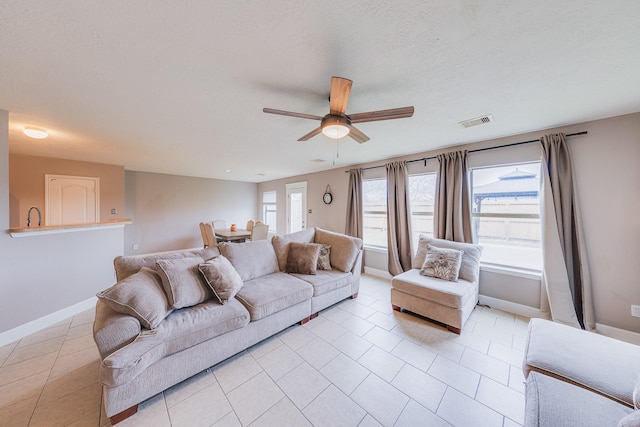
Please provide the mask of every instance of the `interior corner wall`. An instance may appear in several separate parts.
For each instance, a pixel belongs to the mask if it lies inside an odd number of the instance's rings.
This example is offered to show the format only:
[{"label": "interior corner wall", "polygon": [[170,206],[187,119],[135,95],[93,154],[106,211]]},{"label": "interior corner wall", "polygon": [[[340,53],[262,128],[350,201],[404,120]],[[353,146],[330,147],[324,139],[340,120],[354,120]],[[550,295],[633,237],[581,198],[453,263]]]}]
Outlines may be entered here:
[{"label": "interior corner wall", "polygon": [[125,217],[132,219],[134,223],[125,227],[124,254],[131,255],[189,248],[202,247],[203,243],[199,228],[199,223],[221,219],[229,224],[236,223],[239,228],[244,228],[248,220],[257,218],[257,184],[251,183],[132,171],[125,171]]},{"label": "interior corner wall", "polygon": [[122,254],[123,240],[123,228],[79,231],[77,232],[14,238],[7,232],[9,225],[9,175],[8,112],[0,110],[0,284],[0,334],[16,328],[95,297],[97,292],[114,283],[113,258]]}]

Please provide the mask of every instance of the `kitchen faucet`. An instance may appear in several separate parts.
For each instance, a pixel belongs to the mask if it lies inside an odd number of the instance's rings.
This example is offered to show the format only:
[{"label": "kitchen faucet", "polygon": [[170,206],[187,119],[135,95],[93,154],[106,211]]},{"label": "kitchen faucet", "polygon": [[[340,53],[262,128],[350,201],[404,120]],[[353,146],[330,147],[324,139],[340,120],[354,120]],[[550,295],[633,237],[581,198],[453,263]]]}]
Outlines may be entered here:
[{"label": "kitchen faucet", "polygon": [[39,208],[35,206],[31,206],[28,211],[27,226],[28,227],[32,226],[31,225],[31,221],[30,214],[31,216],[31,211],[35,209],[37,211],[38,215],[38,226],[41,226],[41,212]]}]

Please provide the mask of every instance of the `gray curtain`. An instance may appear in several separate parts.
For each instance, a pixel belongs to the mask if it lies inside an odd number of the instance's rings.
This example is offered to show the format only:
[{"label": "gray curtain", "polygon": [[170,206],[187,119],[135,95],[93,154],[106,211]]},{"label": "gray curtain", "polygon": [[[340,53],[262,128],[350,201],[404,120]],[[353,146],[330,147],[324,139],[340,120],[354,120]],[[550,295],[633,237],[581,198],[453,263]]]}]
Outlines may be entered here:
[{"label": "gray curtain", "polygon": [[351,169],[350,172],[347,203],[347,211],[345,233],[346,234],[354,237],[363,238],[363,216],[362,193],[362,169]]},{"label": "gray curtain", "polygon": [[446,153],[438,155],[439,169],[437,176],[434,212],[434,236],[438,238],[461,242],[472,243],[472,234],[469,184],[467,166],[467,150]]},{"label": "gray curtain", "polygon": [[386,164],[387,178],[387,199],[388,251],[388,269],[389,273],[395,276],[411,268],[411,215],[409,195],[408,174],[405,161]]},{"label": "gray curtain", "polygon": [[543,279],[544,291],[542,308],[550,310],[551,317],[555,321],[590,330],[595,329],[590,277],[577,196],[573,182],[572,161],[565,134],[551,134],[543,136],[540,140],[542,146],[541,215],[543,261]]}]

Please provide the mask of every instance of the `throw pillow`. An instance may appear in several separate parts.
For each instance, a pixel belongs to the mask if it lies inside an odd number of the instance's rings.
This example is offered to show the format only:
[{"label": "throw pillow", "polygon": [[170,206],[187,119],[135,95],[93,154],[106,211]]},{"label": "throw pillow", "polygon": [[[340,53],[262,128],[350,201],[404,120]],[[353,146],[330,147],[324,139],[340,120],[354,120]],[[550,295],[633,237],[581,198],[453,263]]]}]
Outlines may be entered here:
[{"label": "throw pillow", "polygon": [[138,319],[145,328],[152,329],[156,328],[160,323],[172,310],[165,294],[160,276],[154,270],[144,267],[138,272],[129,276],[110,288],[98,293],[97,297],[114,311],[132,316]]},{"label": "throw pillow", "polygon": [[289,245],[289,249],[287,258],[286,269],[286,273],[294,273],[314,275],[316,274],[319,253],[321,245],[310,243],[305,243],[291,242]]},{"label": "throw pillow", "polygon": [[330,256],[331,246],[326,244],[322,244],[320,248],[317,265],[317,269],[324,270],[330,270],[332,269],[330,261]]},{"label": "throw pillow", "polygon": [[621,419],[618,424],[618,427],[640,427],[640,411],[636,410],[636,411],[632,412]]},{"label": "throw pillow", "polygon": [[242,279],[226,257],[221,255],[197,266],[200,272],[220,303],[225,304],[232,298],[233,298],[243,285]]},{"label": "throw pillow", "polygon": [[212,292],[201,278],[198,268],[198,264],[205,262],[201,257],[187,257],[189,258],[169,259],[156,260],[156,270],[160,275],[164,289],[167,295],[169,303],[176,309],[195,305],[206,301],[212,297]]},{"label": "throw pillow", "polygon": [[458,281],[458,277],[460,269],[463,251],[460,250],[441,248],[429,245],[426,254],[424,263],[420,272],[421,275],[428,276],[450,281]]}]

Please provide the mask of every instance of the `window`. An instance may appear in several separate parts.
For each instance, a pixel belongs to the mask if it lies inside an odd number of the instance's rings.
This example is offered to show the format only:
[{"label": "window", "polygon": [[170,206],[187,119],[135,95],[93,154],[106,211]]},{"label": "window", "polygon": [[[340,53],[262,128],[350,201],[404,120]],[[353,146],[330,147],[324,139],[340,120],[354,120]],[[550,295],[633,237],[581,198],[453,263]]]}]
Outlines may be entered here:
[{"label": "window", "polygon": [[425,234],[431,237],[433,236],[433,222],[436,176],[435,172],[430,174],[409,175],[409,189],[411,213],[412,239],[413,247],[418,248],[419,234]]},{"label": "window", "polygon": [[386,179],[369,179],[363,181],[363,241],[365,245],[374,247],[387,248],[387,183]]},{"label": "window", "polygon": [[276,231],[277,216],[276,215],[276,191],[267,191],[263,193],[262,207],[263,205],[262,220],[264,223],[269,225],[269,231],[275,233]]},{"label": "window", "polygon": [[541,270],[542,263],[539,190],[540,186],[540,162],[523,164],[471,169],[472,195],[472,217],[474,241],[483,246],[483,263],[535,270]]}]

